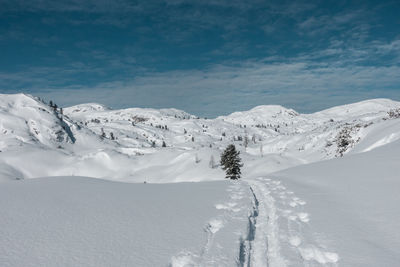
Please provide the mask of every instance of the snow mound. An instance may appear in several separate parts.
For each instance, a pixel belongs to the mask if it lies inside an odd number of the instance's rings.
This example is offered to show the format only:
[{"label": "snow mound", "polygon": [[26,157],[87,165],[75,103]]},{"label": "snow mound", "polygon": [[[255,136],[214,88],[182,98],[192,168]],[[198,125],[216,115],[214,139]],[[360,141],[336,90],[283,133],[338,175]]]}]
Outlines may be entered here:
[{"label": "snow mound", "polygon": [[248,111],[239,112],[235,112],[227,116],[222,116],[218,117],[218,119],[230,122],[237,124],[249,125],[250,124],[262,124],[268,122],[275,122],[280,120],[283,122],[290,120],[290,119],[299,115],[297,112],[292,109],[288,109],[278,105],[261,105],[263,106],[258,106]]},{"label": "snow mound", "polygon": [[96,111],[104,111],[111,110],[111,109],[103,105],[96,103],[87,103],[85,104],[81,104],[69,107],[64,109],[65,112],[68,113],[72,114],[73,113],[89,112]]},{"label": "snow mound", "polygon": [[400,106],[400,102],[387,99],[372,99],[350,104],[338,106],[318,112],[314,113],[315,115],[332,116],[345,116],[349,117],[350,116],[354,117],[357,116],[361,116],[369,113],[374,114],[383,112],[385,113],[392,109],[399,108]]}]

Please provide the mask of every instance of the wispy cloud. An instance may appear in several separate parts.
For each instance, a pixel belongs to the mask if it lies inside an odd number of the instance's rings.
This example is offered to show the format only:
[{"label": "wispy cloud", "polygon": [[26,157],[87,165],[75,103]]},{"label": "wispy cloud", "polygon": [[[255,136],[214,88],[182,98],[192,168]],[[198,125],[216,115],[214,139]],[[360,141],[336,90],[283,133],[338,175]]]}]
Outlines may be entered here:
[{"label": "wispy cloud", "polygon": [[239,109],[247,109],[259,104],[283,104],[303,112],[314,111],[331,105],[373,97],[399,98],[400,37],[397,28],[390,25],[384,29],[391,29],[390,34],[380,34],[379,28],[389,25],[382,16],[375,16],[377,11],[392,9],[393,5],[381,5],[352,3],[333,8],[332,3],[302,1],[224,0],[198,0],[192,1],[170,0],[129,1],[65,0],[61,1],[39,0],[0,0],[2,20],[5,26],[0,27],[0,41],[14,55],[6,57],[0,64],[0,92],[27,91],[50,98],[64,105],[96,101],[115,107],[141,106],[162,107],[177,107],[196,114],[209,116],[226,113]]},{"label": "wispy cloud", "polygon": [[[66,87],[54,89],[50,84],[41,89],[34,89],[34,93],[54,100],[65,105],[97,101],[113,107],[128,107],[132,106],[151,107],[176,107],[199,115],[212,116],[248,109],[256,105],[267,104],[281,104],[295,109],[302,112],[309,112],[318,110],[342,103],[347,103],[368,98],[386,97],[400,100],[400,66],[394,64],[389,66],[373,66],[343,63],[339,60],[327,62],[314,61],[312,57],[305,56],[285,62],[276,62],[270,60],[238,62],[231,64],[214,65],[202,70],[193,70],[173,71],[156,73],[152,72],[129,80],[114,82],[100,83],[90,88],[83,86],[71,88]],[[391,51],[398,43],[380,44],[376,46]],[[34,82],[44,83],[43,79]]]}]

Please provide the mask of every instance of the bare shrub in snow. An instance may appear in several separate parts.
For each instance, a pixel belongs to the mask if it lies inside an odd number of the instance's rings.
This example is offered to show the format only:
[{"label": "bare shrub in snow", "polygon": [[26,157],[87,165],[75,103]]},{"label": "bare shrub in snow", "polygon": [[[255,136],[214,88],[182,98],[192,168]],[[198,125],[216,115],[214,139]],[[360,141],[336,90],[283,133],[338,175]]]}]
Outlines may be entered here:
[{"label": "bare shrub in snow", "polygon": [[337,145],[337,149],[336,151],[338,156],[343,156],[344,153],[354,144],[354,140],[352,139],[351,132],[352,131],[351,127],[344,127],[338,134],[336,137],[335,141]]},{"label": "bare shrub in snow", "polygon": [[132,120],[136,123],[144,122],[148,120],[148,118],[146,118],[135,115],[135,116],[132,117]]},{"label": "bare shrub in snow", "polygon": [[396,108],[398,109],[393,109],[388,112],[389,118],[400,118],[400,108]]}]

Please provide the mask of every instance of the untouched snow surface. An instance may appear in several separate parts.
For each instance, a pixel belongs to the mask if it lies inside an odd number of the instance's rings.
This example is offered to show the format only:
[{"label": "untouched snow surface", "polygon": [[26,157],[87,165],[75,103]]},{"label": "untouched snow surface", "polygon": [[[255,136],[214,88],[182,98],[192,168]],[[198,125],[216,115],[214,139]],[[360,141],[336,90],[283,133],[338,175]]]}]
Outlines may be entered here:
[{"label": "untouched snow surface", "polygon": [[[400,206],[400,178],[400,103],[386,99],[375,99],[337,107],[311,114],[302,114],[280,106],[259,106],[254,109],[212,119],[199,118],[177,109],[132,109],[115,110],[93,103],[55,110],[40,100],[24,94],[0,96],[0,266],[273,266],[397,266],[400,261]],[[224,181],[224,174],[219,165],[219,154],[230,143],[236,144],[244,163],[241,182]]]}]

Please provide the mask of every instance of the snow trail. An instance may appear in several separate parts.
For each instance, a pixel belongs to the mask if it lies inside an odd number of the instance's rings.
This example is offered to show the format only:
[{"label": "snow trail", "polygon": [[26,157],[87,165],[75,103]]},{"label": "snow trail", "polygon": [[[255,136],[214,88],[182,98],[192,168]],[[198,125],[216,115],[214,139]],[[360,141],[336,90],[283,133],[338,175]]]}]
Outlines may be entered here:
[{"label": "snow trail", "polygon": [[253,196],[253,207],[249,214],[248,234],[247,238],[241,243],[241,250],[239,266],[254,266],[281,267],[293,265],[308,266],[336,266],[339,259],[338,254],[326,250],[323,240],[314,238],[315,235],[309,226],[310,216],[304,209],[306,202],[295,196],[293,192],[289,191],[280,182],[265,178],[260,177],[255,179],[250,179],[246,181]]},{"label": "snow trail", "polygon": [[270,191],[266,184],[258,180],[249,180],[248,182],[258,207],[258,214],[255,226],[255,232],[254,239],[251,246],[250,266],[286,266],[286,262],[280,254],[279,233],[279,228],[277,224],[278,217],[276,212],[275,201],[270,195]]}]

